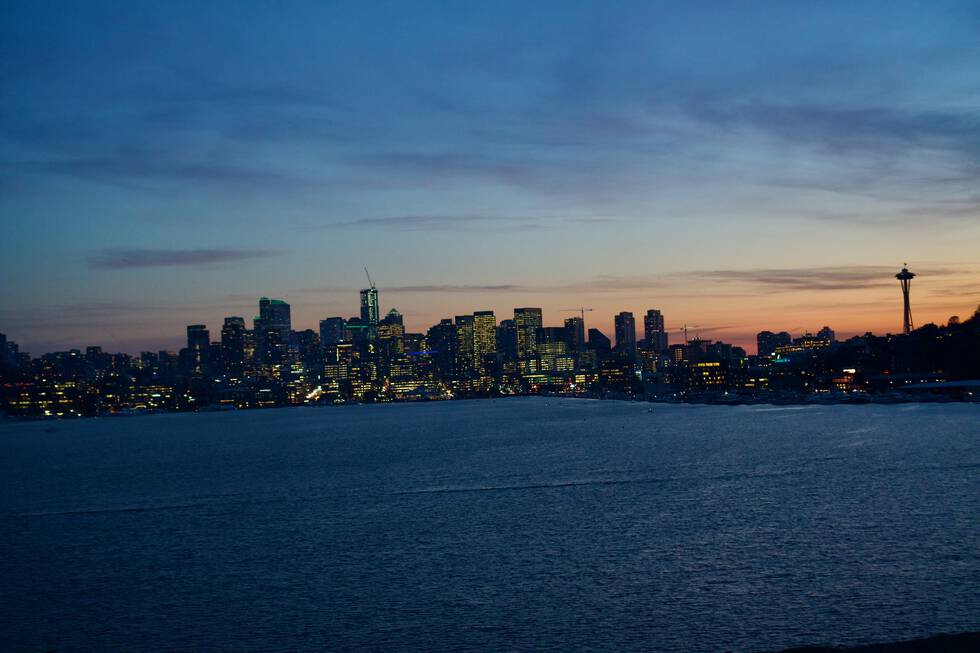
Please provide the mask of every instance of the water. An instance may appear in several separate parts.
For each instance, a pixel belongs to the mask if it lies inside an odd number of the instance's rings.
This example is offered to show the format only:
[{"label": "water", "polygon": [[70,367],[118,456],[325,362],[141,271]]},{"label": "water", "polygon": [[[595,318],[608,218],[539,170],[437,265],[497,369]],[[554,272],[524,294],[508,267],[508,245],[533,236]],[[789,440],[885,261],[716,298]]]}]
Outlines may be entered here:
[{"label": "water", "polygon": [[259,650],[263,651],[378,650],[599,650],[754,651],[817,643],[853,644],[980,629],[980,407],[965,405],[762,407],[656,406],[629,403],[525,398],[489,401],[172,415],[65,422],[0,424],[0,644],[3,650]]}]

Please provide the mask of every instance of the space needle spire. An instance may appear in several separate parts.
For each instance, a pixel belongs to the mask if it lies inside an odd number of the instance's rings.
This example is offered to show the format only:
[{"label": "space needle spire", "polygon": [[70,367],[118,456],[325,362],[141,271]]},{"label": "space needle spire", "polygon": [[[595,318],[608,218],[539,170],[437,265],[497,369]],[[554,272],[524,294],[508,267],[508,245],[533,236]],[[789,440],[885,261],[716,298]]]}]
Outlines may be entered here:
[{"label": "space needle spire", "polygon": [[908,270],[907,262],[900,272],[894,276],[900,281],[902,290],[904,306],[903,319],[903,334],[909,334],[913,329],[910,305],[910,282],[916,275]]}]

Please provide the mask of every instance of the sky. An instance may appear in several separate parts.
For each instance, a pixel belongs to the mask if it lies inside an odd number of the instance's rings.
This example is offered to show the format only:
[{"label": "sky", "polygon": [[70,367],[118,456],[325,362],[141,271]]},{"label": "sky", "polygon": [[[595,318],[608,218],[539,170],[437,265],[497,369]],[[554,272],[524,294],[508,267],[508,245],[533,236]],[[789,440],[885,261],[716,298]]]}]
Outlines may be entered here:
[{"label": "sky", "polygon": [[294,329],[315,328],[322,317],[356,315],[366,265],[379,289],[382,311],[397,307],[410,330],[424,330],[442,318],[486,309],[511,318],[514,306],[540,306],[547,325],[560,325],[574,307],[589,307],[585,322],[611,335],[614,313],[660,308],[670,328],[753,348],[759,329],[801,332],[829,325],[842,335],[901,331],[901,294],[894,275],[906,261],[917,276],[911,287],[915,323],[970,316],[980,299],[980,2],[483,2],[6,2],[0,11],[0,331],[34,354],[90,345],[126,352],[180,348],[187,324],[206,323],[216,339],[224,315],[255,316],[258,296],[282,297],[292,305]]}]

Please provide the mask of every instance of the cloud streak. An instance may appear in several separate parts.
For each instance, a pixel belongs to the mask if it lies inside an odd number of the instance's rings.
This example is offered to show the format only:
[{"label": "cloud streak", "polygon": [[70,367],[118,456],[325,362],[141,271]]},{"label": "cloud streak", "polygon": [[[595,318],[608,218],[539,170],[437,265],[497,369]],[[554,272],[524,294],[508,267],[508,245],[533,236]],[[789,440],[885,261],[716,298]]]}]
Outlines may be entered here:
[{"label": "cloud streak", "polygon": [[470,230],[489,230],[505,228],[511,231],[535,229],[545,226],[545,224],[563,222],[586,225],[609,224],[619,222],[616,218],[597,216],[562,217],[528,216],[460,215],[450,215],[412,215],[359,218],[326,224],[317,225],[321,229],[351,228],[409,230],[433,230],[452,229],[456,231],[463,229]]},{"label": "cloud streak", "polygon": [[116,248],[103,250],[88,259],[89,267],[96,269],[106,269],[110,270],[121,269],[172,267],[189,267],[273,257],[279,253],[273,250],[249,249],[194,249],[176,250],[133,248]]},{"label": "cloud streak", "polygon": [[[801,268],[764,268],[729,270],[711,270],[693,271],[686,274],[704,280],[727,284],[748,284],[771,292],[786,291],[837,291],[889,287],[895,285],[894,275],[897,271],[897,266],[852,265],[848,266]],[[949,275],[954,271],[946,269],[933,269],[919,272],[933,277]]]}]

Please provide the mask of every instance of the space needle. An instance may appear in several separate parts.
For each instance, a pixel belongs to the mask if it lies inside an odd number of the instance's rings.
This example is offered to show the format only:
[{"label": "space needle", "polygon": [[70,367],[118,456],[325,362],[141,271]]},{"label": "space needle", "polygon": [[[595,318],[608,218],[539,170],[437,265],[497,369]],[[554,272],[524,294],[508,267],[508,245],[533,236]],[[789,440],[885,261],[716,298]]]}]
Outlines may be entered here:
[{"label": "space needle", "polygon": [[910,282],[916,275],[908,270],[907,262],[900,272],[894,276],[900,281],[902,289],[904,303],[903,326],[903,333],[907,335],[912,331],[912,321],[910,305]]}]

